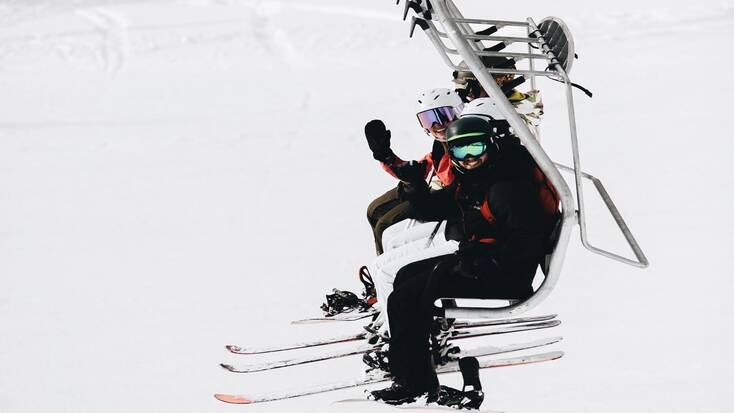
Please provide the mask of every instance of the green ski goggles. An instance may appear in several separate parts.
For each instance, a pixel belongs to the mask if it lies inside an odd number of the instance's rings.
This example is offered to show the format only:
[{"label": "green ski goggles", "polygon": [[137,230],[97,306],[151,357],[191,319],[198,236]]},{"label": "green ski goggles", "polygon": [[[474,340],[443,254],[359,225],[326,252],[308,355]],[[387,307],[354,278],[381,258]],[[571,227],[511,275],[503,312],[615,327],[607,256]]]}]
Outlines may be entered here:
[{"label": "green ski goggles", "polygon": [[479,157],[487,152],[488,145],[484,142],[474,142],[463,145],[451,146],[449,149],[451,158],[458,160],[463,160],[470,156],[475,157]]}]

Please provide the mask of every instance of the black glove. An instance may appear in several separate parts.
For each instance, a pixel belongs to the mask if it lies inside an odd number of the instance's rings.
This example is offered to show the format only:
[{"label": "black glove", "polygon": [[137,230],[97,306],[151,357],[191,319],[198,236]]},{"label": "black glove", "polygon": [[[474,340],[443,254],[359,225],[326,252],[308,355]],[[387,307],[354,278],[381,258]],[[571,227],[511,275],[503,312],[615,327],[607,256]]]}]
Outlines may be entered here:
[{"label": "black glove", "polygon": [[408,183],[415,184],[425,180],[426,174],[426,169],[427,161],[424,160],[419,162],[411,160],[400,165],[392,167],[392,170],[400,180]]},{"label": "black glove", "polygon": [[384,123],[380,120],[376,119],[366,123],[364,130],[369,147],[373,154],[374,159],[387,164],[392,164],[396,157],[390,147],[390,140],[391,134],[389,130],[386,130]]}]

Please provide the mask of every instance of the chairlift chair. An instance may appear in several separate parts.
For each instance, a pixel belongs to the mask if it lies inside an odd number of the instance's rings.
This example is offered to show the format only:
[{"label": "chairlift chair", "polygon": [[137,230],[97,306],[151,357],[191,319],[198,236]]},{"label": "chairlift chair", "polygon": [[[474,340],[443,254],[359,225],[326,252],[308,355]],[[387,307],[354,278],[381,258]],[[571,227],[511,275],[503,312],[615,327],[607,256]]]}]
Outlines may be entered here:
[{"label": "chairlift chair", "polygon": [[[555,246],[541,267],[545,275],[543,282],[531,297],[523,300],[510,300],[510,305],[502,308],[470,307],[457,306],[455,298],[441,299],[442,306],[436,308],[437,316],[448,318],[502,318],[525,312],[543,301],[553,289],[559,278],[573,226],[579,224],[581,244],[590,251],[620,262],[644,269],[649,263],[601,181],[581,169],[573,99],[573,85],[569,76],[575,56],[573,39],[566,25],[557,17],[543,18],[538,25],[531,17],[522,22],[465,18],[452,0],[406,0],[403,18],[412,10],[415,14],[410,21],[410,37],[417,27],[421,28],[438,52],[443,62],[453,70],[471,71],[504,115],[516,134],[558,193],[561,205],[561,214],[556,233]],[[536,88],[536,77],[542,76],[565,84],[573,162],[573,167],[553,162],[492,77],[493,74],[510,74],[529,78],[532,90]],[[584,178],[592,182],[637,259],[631,259],[595,246],[588,241],[582,184]],[[505,57],[527,62],[527,69],[486,67],[481,60],[485,56]],[[527,36],[508,36],[499,33],[507,27],[525,28]],[[574,175],[576,199],[561,175],[562,170]],[[522,43],[527,44],[528,52],[504,51],[508,46]],[[472,25],[488,26],[481,30],[473,30]],[[495,42],[487,48],[484,42]]]}]

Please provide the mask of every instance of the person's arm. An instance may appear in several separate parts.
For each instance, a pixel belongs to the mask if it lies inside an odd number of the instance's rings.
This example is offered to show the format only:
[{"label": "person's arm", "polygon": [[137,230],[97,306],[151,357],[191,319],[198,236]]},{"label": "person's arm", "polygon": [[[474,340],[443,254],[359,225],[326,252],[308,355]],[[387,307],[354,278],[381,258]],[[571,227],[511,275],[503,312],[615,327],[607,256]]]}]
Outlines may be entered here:
[{"label": "person's arm", "polygon": [[433,163],[430,153],[422,159],[418,161],[404,161],[396,156],[396,160],[390,165],[382,163],[382,168],[392,176],[400,180],[408,183],[419,180],[424,180],[429,176]]},{"label": "person's arm", "polygon": [[391,131],[387,130],[384,123],[380,119],[375,119],[370,121],[365,125],[364,130],[365,136],[370,150],[371,150],[374,159],[386,164],[394,164],[396,157],[390,146]]},{"label": "person's arm", "polygon": [[381,120],[376,119],[367,123],[364,130],[368,145],[373,154],[373,158],[381,163],[382,168],[391,175],[396,178],[404,181],[411,179],[415,176],[421,175],[423,180],[427,177],[433,165],[431,154],[426,155],[422,160],[406,162],[396,155],[392,150],[390,146],[391,132],[387,130],[384,124]]},{"label": "person's arm", "polygon": [[401,182],[398,187],[400,198],[409,202],[411,209],[411,217],[423,221],[437,221],[445,219],[456,214],[457,210],[457,205],[454,196],[455,187],[450,187],[437,191],[431,192],[427,183],[422,180],[411,182]]},{"label": "person's arm", "polygon": [[[484,273],[492,273],[498,271],[505,274],[525,274],[535,269],[543,250],[544,238],[541,221],[541,215],[534,197],[532,184],[521,181],[507,181],[492,185],[488,194],[490,208],[497,230],[496,238],[487,238],[462,241],[456,253],[458,261],[456,268],[457,273],[471,278]],[[470,223],[465,222],[467,233],[473,233]]]}]

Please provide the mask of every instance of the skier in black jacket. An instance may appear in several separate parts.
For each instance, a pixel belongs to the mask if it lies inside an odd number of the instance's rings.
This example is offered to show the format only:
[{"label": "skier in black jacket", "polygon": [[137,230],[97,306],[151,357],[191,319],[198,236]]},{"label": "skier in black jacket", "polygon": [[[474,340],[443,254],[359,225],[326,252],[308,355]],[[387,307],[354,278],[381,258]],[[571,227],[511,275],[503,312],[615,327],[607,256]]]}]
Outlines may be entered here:
[{"label": "skier in black jacket", "polygon": [[371,392],[370,398],[394,404],[411,402],[424,395],[431,401],[438,397],[438,383],[429,346],[429,337],[435,299],[442,297],[525,299],[533,294],[532,283],[538,263],[546,250],[545,244],[555,219],[544,208],[533,178],[537,166],[524,147],[517,143],[499,144],[491,124],[479,118],[469,117],[453,121],[446,134],[456,177],[453,185],[441,191],[430,192],[424,182],[417,180],[410,183],[401,183],[401,195],[409,201],[415,217],[424,220],[449,220],[446,231],[447,238],[460,241],[459,250],[454,254],[432,258],[407,265],[397,275],[394,292],[389,296],[388,309],[392,335],[387,358],[395,381],[391,387]]}]

